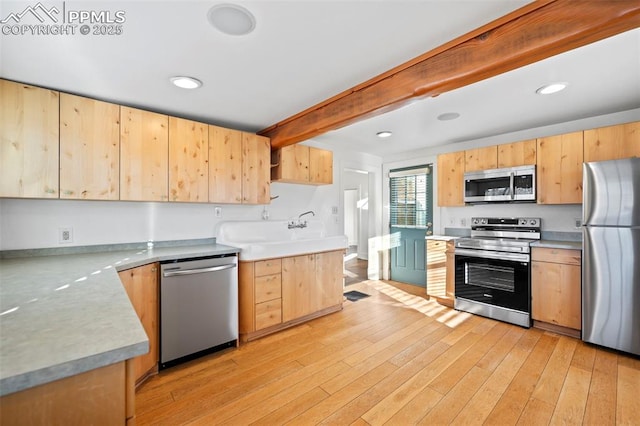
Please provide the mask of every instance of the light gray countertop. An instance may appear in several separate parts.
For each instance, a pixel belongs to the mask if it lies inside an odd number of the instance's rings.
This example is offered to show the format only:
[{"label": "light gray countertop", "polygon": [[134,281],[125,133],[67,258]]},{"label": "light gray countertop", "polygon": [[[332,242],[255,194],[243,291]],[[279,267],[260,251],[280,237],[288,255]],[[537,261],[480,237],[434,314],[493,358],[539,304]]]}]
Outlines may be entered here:
[{"label": "light gray countertop", "polygon": [[155,262],[236,253],[240,249],[213,243],[185,246],[132,249],[120,251],[25,257],[0,260],[0,396],[8,394],[125,360],[148,352],[148,340],[118,276],[119,271]]},{"label": "light gray countertop", "polygon": [[546,240],[543,239],[535,242],[531,243],[531,247],[553,248],[562,249],[567,249],[582,250],[582,241],[568,241]]},{"label": "light gray countertop", "polygon": [[433,240],[448,241],[453,240],[458,238],[460,238],[456,236],[436,235],[425,236],[425,240]]}]

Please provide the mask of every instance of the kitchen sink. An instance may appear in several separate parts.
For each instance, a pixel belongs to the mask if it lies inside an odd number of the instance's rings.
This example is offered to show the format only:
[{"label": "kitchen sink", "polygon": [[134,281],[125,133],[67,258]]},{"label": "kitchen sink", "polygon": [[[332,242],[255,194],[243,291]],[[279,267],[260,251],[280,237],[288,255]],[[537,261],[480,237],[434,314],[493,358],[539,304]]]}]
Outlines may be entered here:
[{"label": "kitchen sink", "polygon": [[[310,253],[343,249],[347,248],[347,239],[345,235],[327,236],[323,223],[319,220],[298,221],[270,220],[268,221],[228,221],[218,224],[216,232],[216,241],[221,244],[230,245],[240,249],[240,260],[249,261],[264,259],[299,255]],[[307,226],[290,228],[291,225],[299,225],[303,223]]]}]

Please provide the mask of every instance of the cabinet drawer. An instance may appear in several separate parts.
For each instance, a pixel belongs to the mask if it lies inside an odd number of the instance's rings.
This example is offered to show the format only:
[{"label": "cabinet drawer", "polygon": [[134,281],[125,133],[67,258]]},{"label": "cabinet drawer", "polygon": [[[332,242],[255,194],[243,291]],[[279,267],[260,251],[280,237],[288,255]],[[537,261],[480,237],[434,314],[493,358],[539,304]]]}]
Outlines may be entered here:
[{"label": "cabinet drawer", "polygon": [[281,299],[275,299],[273,300],[256,304],[255,315],[255,328],[258,330],[271,326],[279,324],[282,322],[282,303]]},{"label": "cabinet drawer", "polygon": [[267,260],[255,262],[255,277],[261,276],[277,274],[281,273],[281,259],[270,259],[272,260]]},{"label": "cabinet drawer", "polygon": [[427,240],[427,245],[428,249],[435,251],[444,251],[446,248],[447,241],[441,240]]},{"label": "cabinet drawer", "polygon": [[579,250],[534,247],[532,250],[532,261],[538,261],[556,263],[575,265],[581,265],[581,251]]},{"label": "cabinet drawer", "polygon": [[255,278],[255,303],[259,303],[275,299],[281,298],[281,274],[275,274],[258,277]]}]

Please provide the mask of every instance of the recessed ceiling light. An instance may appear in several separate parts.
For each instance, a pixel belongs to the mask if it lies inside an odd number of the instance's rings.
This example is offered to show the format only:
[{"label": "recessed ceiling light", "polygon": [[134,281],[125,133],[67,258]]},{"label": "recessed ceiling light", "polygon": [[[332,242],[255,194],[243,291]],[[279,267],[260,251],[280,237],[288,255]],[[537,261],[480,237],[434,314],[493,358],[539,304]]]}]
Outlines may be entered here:
[{"label": "recessed ceiling light", "polygon": [[191,77],[183,76],[177,76],[175,77],[171,77],[170,80],[175,86],[186,89],[194,89],[202,86],[202,82],[199,80]]},{"label": "recessed ceiling light", "polygon": [[212,7],[208,12],[207,16],[210,23],[213,27],[226,34],[237,36],[246,35],[250,33],[255,29],[256,21],[253,15],[246,9],[240,6],[232,4],[219,4]]},{"label": "recessed ceiling light", "polygon": [[568,85],[568,83],[564,82],[555,82],[557,83],[553,83],[545,85],[537,89],[536,92],[537,94],[546,95],[556,93],[565,89]]},{"label": "recessed ceiling light", "polygon": [[392,134],[392,132],[390,131],[381,131],[376,134],[379,138],[386,138],[391,136]]},{"label": "recessed ceiling light", "polygon": [[460,117],[460,114],[455,112],[447,112],[449,113],[444,113],[437,116],[437,119],[441,121],[447,121],[456,119]]}]

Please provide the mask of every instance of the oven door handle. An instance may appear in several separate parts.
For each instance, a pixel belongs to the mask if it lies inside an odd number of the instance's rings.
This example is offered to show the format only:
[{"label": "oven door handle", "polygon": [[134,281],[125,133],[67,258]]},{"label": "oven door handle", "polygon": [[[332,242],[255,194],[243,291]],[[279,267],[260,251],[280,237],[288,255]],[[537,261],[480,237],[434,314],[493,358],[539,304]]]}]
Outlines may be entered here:
[{"label": "oven door handle", "polygon": [[460,249],[456,248],[454,252],[455,256],[461,255],[471,257],[482,258],[486,258],[498,260],[506,260],[524,262],[528,263],[530,259],[529,255],[515,253],[501,252],[497,252],[482,250],[476,250]]},{"label": "oven door handle", "polygon": [[514,172],[511,172],[510,175],[510,196],[513,201],[515,197],[514,178]]}]

